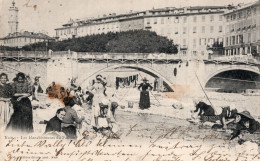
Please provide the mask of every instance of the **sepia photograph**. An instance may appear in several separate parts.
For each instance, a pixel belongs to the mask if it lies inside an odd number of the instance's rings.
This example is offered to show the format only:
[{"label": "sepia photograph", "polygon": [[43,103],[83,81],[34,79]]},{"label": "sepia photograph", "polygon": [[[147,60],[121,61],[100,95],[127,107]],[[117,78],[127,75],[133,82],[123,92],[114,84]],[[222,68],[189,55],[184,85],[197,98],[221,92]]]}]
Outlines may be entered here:
[{"label": "sepia photograph", "polygon": [[260,161],[260,0],[89,0],[0,0],[0,161],[172,161]]}]

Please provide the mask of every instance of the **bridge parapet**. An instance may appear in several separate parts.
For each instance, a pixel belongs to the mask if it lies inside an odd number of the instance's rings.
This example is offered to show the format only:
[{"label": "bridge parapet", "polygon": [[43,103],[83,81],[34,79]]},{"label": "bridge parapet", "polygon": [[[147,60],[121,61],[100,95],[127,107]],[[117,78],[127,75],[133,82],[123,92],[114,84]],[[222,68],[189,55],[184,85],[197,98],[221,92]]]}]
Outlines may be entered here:
[{"label": "bridge parapet", "polygon": [[260,62],[251,55],[235,55],[231,56],[222,56],[216,57],[209,59],[204,59],[204,61],[212,61],[218,64],[219,63],[228,63],[232,64],[241,63],[249,64],[260,65]]},{"label": "bridge parapet", "polygon": [[260,61],[254,59],[254,57],[246,55],[223,56],[217,57],[208,57],[197,55],[191,55],[193,56],[187,55],[176,54],[154,53],[109,53],[87,52],[82,52],[60,51],[54,51],[56,52],[48,51],[50,52],[42,51],[7,51],[1,52],[0,50],[0,57],[4,60],[9,59],[13,59],[19,61],[26,60],[30,60],[34,61],[43,60],[65,58],[72,58],[76,59],[80,61],[89,60],[126,60],[134,60],[138,63],[138,60],[148,60],[152,62],[161,61],[168,63],[172,61],[201,61],[213,63],[228,63],[232,64],[241,63],[249,64],[260,65]]}]

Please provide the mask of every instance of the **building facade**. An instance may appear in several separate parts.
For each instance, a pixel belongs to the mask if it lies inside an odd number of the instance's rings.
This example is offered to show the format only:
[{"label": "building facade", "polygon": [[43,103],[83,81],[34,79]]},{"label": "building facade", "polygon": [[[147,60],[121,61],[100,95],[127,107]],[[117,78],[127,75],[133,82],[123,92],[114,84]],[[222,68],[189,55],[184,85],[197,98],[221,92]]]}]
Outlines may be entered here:
[{"label": "building facade", "polygon": [[18,9],[15,5],[15,3],[13,0],[12,5],[9,9],[9,18],[8,22],[9,28],[9,34],[6,36],[2,38],[0,38],[0,45],[2,46],[15,47],[19,47],[19,48],[24,46],[27,45],[39,42],[44,42],[55,41],[55,39],[48,36],[48,35],[41,33],[37,33],[25,31],[23,32],[18,32],[18,23],[19,25],[18,16]]},{"label": "building facade", "polygon": [[174,43],[179,45],[180,53],[185,54],[207,54],[208,50],[214,43],[223,44],[224,34],[224,20],[223,16],[224,12],[233,8],[232,6],[197,6],[199,7],[169,8],[156,9],[139,12],[131,12],[127,14],[117,15],[116,14],[104,15],[100,18],[92,18],[85,20],[70,20],[69,23],[63,25],[63,27],[55,29],[56,31],[56,35],[59,40],[64,40],[69,38],[106,33],[109,32],[117,32],[133,30],[148,30],[156,32],[159,35],[172,39]]},{"label": "building facade", "polygon": [[24,46],[27,45],[39,42],[46,42],[55,41],[55,39],[48,36],[48,35],[40,33],[35,33],[26,31],[24,32],[17,32],[9,35],[1,39],[2,40],[2,44],[0,45],[11,47],[19,47],[19,48]]},{"label": "building facade", "polygon": [[242,55],[251,54],[256,56],[257,54],[259,57],[260,49],[260,0],[256,2],[239,6],[234,10],[227,12],[224,14],[225,18],[225,39],[224,43],[225,55]]},{"label": "building facade", "polygon": [[195,55],[206,55],[208,52],[208,48],[213,46],[214,43],[222,44],[224,35],[224,20],[223,15],[224,11],[228,10],[228,6],[217,7],[213,6],[198,6],[200,7],[177,8],[172,8],[156,10],[149,11],[149,13],[144,19],[144,29],[155,31],[159,35],[172,39],[174,43],[179,45],[179,50],[181,54],[185,54],[189,53]]}]

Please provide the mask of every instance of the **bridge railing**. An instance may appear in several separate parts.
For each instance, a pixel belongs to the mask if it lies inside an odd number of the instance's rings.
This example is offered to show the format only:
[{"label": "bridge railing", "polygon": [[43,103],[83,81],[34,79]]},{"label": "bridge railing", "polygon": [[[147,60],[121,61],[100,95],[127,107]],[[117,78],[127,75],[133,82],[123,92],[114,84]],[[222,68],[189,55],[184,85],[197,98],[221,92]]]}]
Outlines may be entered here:
[{"label": "bridge railing", "polygon": [[234,55],[230,56],[222,56],[214,57],[208,60],[213,60],[221,62],[237,62],[250,63],[254,63],[259,64],[260,62],[257,58],[256,60],[257,57],[253,57],[252,55]]},{"label": "bridge railing", "polygon": [[125,59],[132,60],[141,59],[168,60],[202,60],[206,61],[227,62],[234,62],[253,63],[258,64],[260,63],[259,59],[254,59],[257,58],[250,55],[242,55],[222,56],[218,56],[212,55],[212,56],[190,55],[175,54],[155,53],[110,53],[88,52],[82,52],[60,51],[54,51],[56,52],[48,51],[50,52],[42,51],[0,51],[0,56],[9,57],[13,57],[34,58],[51,58],[56,59],[64,57],[70,58],[81,59],[100,59],[100,60],[104,59],[115,60]]},{"label": "bridge railing", "polygon": [[33,58],[47,58],[49,57],[48,54],[47,55],[45,51],[3,51],[5,52],[0,52],[0,55],[3,57],[18,57]]},{"label": "bridge railing", "polygon": [[187,56],[176,54],[172,54],[154,53],[118,53],[93,53],[77,52],[77,58],[80,59],[131,59],[129,60],[134,59],[182,59],[187,58]]}]

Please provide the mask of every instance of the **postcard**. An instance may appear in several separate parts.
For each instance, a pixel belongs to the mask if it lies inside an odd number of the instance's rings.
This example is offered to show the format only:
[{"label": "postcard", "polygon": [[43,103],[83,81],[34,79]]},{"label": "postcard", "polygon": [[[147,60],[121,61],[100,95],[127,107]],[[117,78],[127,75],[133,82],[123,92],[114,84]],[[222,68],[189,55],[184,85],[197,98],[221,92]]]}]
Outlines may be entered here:
[{"label": "postcard", "polygon": [[175,161],[260,161],[260,21],[260,0],[228,0],[224,1],[202,0],[193,1],[189,0],[76,0],[0,0],[0,142],[0,160],[7,161]]}]

